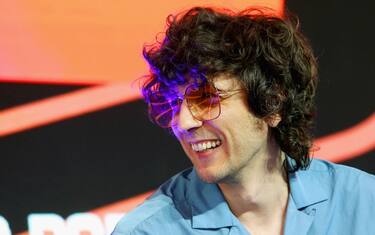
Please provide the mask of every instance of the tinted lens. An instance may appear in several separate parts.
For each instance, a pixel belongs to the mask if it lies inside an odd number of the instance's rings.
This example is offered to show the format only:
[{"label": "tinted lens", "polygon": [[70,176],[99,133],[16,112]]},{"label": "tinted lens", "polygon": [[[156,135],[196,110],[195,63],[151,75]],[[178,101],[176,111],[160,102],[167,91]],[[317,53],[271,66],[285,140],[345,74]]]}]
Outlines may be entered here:
[{"label": "tinted lens", "polygon": [[190,86],[186,89],[185,94],[185,98],[187,102],[190,111],[193,116],[197,119],[202,121],[207,120],[211,120],[217,118],[220,114],[220,100],[216,89],[209,83],[207,83],[203,86],[198,87],[194,86]]},{"label": "tinted lens", "polygon": [[[184,98],[186,99],[187,105],[193,117],[201,121],[210,120],[217,118],[220,114],[220,99],[215,88],[209,83],[207,83],[202,86],[198,86],[192,85],[186,88]],[[169,96],[164,93],[154,93],[148,95],[149,103],[149,114],[153,121],[160,126],[164,128],[170,127],[174,114],[177,108],[178,109],[181,102],[179,98],[174,96]]]},{"label": "tinted lens", "polygon": [[157,93],[149,95],[149,114],[153,121],[160,126],[165,128],[169,127],[173,116],[174,102],[171,102],[168,96]]}]

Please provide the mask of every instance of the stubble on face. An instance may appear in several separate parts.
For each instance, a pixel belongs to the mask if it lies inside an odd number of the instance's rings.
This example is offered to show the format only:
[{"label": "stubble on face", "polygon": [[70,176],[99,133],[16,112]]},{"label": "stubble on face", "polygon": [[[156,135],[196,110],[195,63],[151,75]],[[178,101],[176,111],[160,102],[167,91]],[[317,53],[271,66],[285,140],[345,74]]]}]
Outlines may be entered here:
[{"label": "stubble on face", "polygon": [[[176,128],[174,131],[176,136],[179,140],[185,152],[193,163],[197,173],[202,180],[209,183],[237,182],[251,169],[255,158],[264,153],[266,146],[268,131],[268,126],[265,121],[254,116],[249,107],[247,99],[247,92],[244,90],[221,102],[222,111],[221,114],[217,119],[209,121],[204,121],[201,126],[196,127],[180,132]],[[222,145],[212,152],[212,156],[208,155],[207,157],[213,159],[206,162],[202,162],[198,153],[192,150],[188,140],[188,136],[195,138],[221,138]],[[215,85],[220,90],[231,90],[244,88],[237,79],[225,76],[215,78]]]},{"label": "stubble on face", "polygon": [[[190,157],[195,167],[198,174],[202,180],[208,183],[217,183],[236,184],[241,182],[249,172],[255,170],[259,161],[259,155],[262,155],[267,144],[268,127],[266,123],[261,119],[255,117],[250,111],[247,106],[247,102],[244,102],[237,108],[241,110],[232,110],[227,109],[228,113],[223,113],[222,119],[212,123],[207,123],[207,125],[212,125],[217,124],[217,129],[222,131],[224,136],[222,148],[220,156],[215,164],[206,168],[194,163],[194,157]],[[235,100],[232,102],[236,102],[239,100]]]},{"label": "stubble on face", "polygon": [[[256,168],[255,162],[258,156],[262,152],[263,148],[262,142],[253,143],[252,138],[258,138],[260,140],[263,133],[267,132],[267,126],[265,126],[263,120],[256,118],[249,114],[249,121],[247,124],[251,123],[252,124],[238,129],[243,130],[245,137],[238,141],[240,142],[232,144],[238,150],[230,152],[232,155],[227,156],[228,160],[227,164],[224,164],[221,172],[221,176],[216,178],[214,183],[223,184],[237,184],[241,183],[248,173]],[[259,135],[251,135],[250,132],[256,133]],[[246,137],[248,137],[249,141],[246,141]]]}]

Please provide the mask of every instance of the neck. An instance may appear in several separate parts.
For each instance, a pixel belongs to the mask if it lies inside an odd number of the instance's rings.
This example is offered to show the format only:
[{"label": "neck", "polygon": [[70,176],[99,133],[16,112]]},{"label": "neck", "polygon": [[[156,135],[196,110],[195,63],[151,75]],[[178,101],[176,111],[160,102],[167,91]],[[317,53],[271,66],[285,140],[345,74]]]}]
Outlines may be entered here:
[{"label": "neck", "polygon": [[218,184],[233,213],[238,217],[241,222],[246,223],[246,221],[257,221],[262,224],[266,224],[284,217],[287,205],[289,192],[287,176],[283,166],[283,162],[286,156],[281,152],[279,147],[275,143],[271,143],[271,148],[268,152],[267,157],[262,157],[255,159],[247,167],[247,169],[243,169],[237,176]]}]

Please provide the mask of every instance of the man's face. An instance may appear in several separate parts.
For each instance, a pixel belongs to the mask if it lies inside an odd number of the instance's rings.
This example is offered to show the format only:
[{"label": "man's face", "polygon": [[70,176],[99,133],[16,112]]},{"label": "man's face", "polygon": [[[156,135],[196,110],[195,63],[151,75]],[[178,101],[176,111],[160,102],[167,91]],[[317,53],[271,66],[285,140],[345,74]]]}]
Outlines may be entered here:
[{"label": "man's face", "polygon": [[[256,117],[251,113],[248,105],[246,93],[241,84],[237,79],[224,75],[220,75],[213,80],[214,86],[220,91],[233,95],[221,100],[221,115],[216,119],[208,121],[200,121],[194,118],[189,111],[185,99],[179,110],[173,117],[172,130],[182,146],[185,152],[192,162],[198,174],[202,180],[211,183],[217,183],[236,180],[239,180],[245,173],[255,169],[259,162],[264,160],[267,155],[268,143],[268,126],[263,120]],[[180,92],[183,93],[185,87],[181,87]]]}]

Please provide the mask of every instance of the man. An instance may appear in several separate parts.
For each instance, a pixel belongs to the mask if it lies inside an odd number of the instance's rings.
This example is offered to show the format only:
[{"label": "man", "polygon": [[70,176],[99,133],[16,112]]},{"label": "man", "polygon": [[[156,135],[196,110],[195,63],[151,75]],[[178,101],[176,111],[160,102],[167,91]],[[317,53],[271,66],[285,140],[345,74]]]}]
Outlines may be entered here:
[{"label": "man", "polygon": [[375,180],[373,176],[355,169],[319,160],[310,160],[309,155],[312,145],[311,129],[314,115],[314,98],[317,81],[316,62],[310,46],[298,29],[298,22],[293,18],[280,18],[262,10],[250,9],[239,13],[211,8],[193,8],[185,13],[168,17],[168,28],[164,42],[144,49],[144,55],[152,70],[143,87],[143,94],[148,105],[151,119],[162,127],[171,129],[194,166],[173,177],[159,188],[156,193],[122,219],[115,228],[113,235],[164,234],[250,234],[254,235],[271,234],[375,234],[374,223],[369,222],[375,218]]}]

